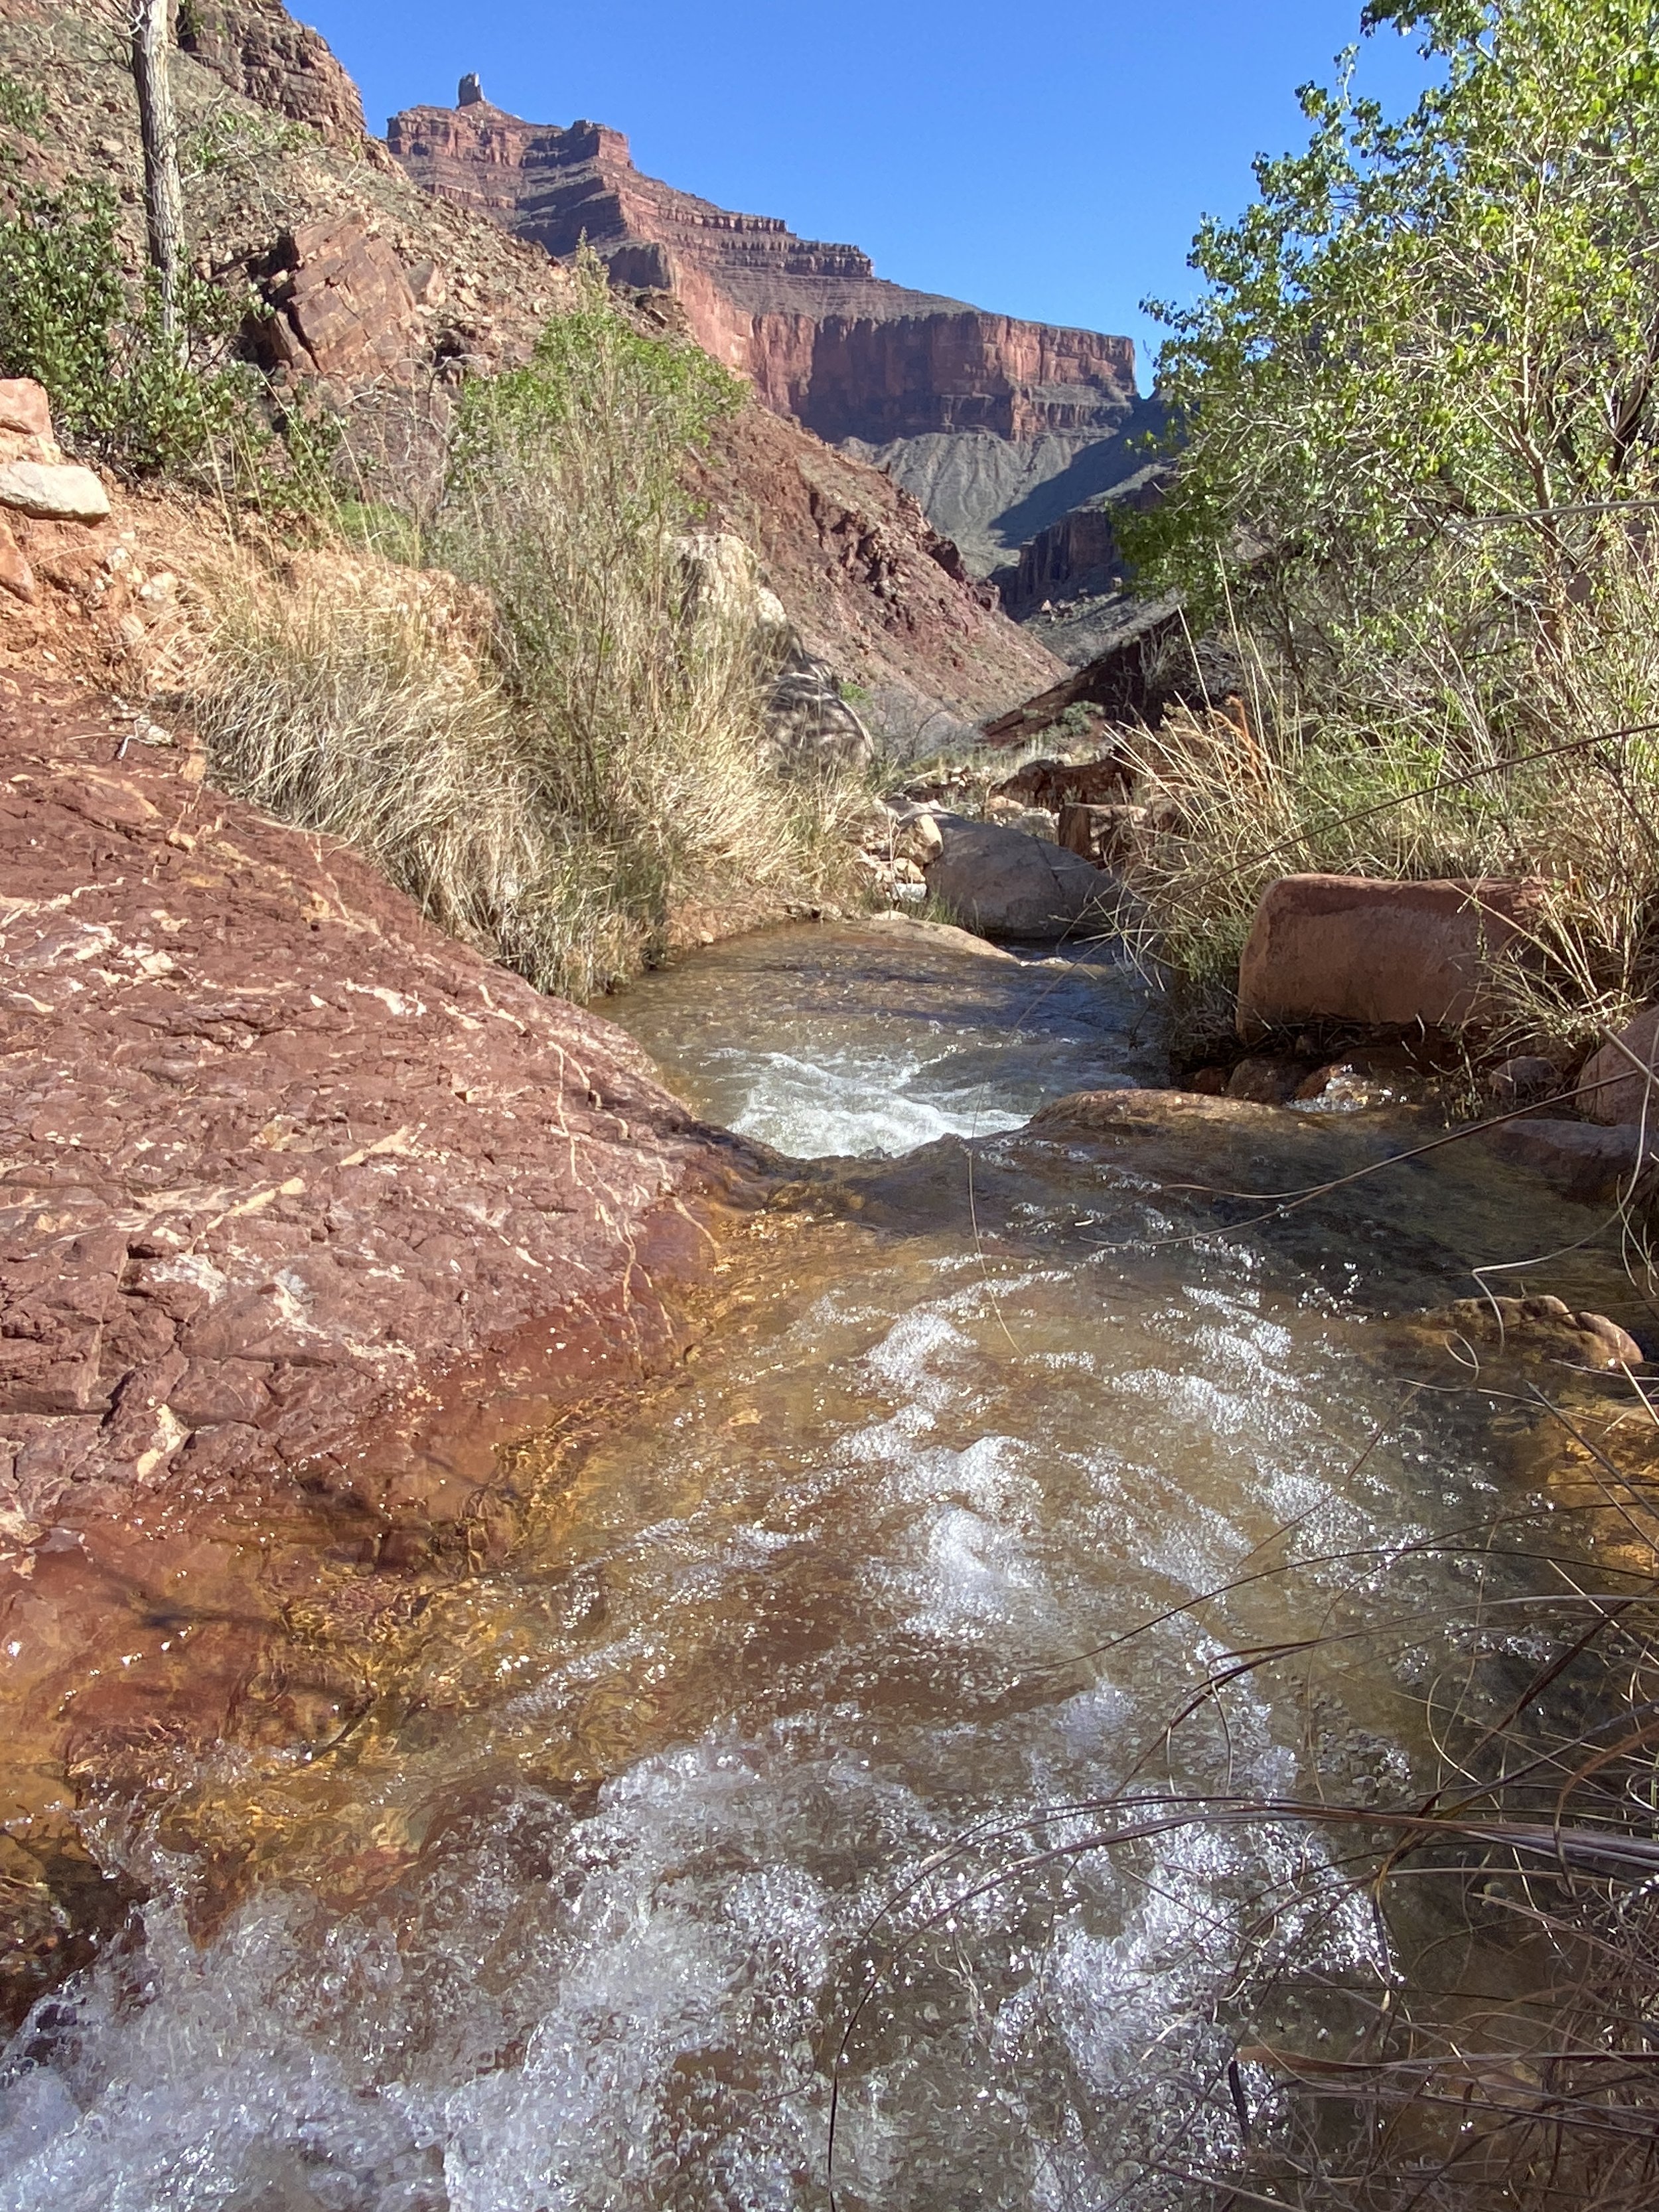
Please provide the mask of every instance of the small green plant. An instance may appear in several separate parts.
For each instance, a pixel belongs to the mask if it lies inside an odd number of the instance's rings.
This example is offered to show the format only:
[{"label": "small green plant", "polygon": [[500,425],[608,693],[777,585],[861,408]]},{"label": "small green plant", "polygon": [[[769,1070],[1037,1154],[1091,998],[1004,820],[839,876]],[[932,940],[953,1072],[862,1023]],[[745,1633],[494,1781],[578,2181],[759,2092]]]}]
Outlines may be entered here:
[{"label": "small green plant", "polygon": [[422,564],[422,542],[419,526],[407,515],[386,504],[373,501],[344,498],[336,501],[332,513],[341,535],[351,544],[359,545],[386,560],[416,568]]},{"label": "small green plant", "polygon": [[60,433],[70,445],[138,474],[179,473],[206,458],[252,418],[247,373],[228,359],[229,342],[243,317],[244,305],[216,288],[189,279],[181,301],[188,337],[182,350],[164,343],[153,287],[134,301],[121,278],[113,196],[102,185],[73,181],[55,195],[34,195],[0,225],[0,368],[9,375],[33,378],[47,389]]},{"label": "small green plant", "polygon": [[186,184],[220,172],[257,177],[271,161],[293,154],[316,150],[316,133],[301,123],[222,107],[215,110],[187,137],[181,149],[181,167]]},{"label": "small green plant", "polygon": [[29,137],[39,138],[46,106],[40,94],[6,72],[0,72],[0,126]]}]

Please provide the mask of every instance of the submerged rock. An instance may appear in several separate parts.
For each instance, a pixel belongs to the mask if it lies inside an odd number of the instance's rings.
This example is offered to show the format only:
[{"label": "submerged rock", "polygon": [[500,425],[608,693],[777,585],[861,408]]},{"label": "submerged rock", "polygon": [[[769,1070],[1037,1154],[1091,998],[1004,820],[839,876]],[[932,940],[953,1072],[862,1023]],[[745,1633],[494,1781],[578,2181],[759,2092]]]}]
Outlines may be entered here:
[{"label": "submerged rock", "polygon": [[1224,1094],[1228,1098],[1266,1104],[1285,1104],[1295,1096],[1305,1075],[1305,1062],[1279,1055],[1251,1054],[1238,1061],[1224,1085]]},{"label": "submerged rock", "polygon": [[1644,1152],[1640,1128],[1633,1125],[1612,1127],[1535,1115],[1486,1132],[1482,1141],[1505,1160],[1532,1170],[1564,1195],[1587,1203],[1610,1200],[1630,1187],[1639,1169],[1651,1164],[1659,1150],[1653,1143]]},{"label": "submerged rock", "polygon": [[951,925],[928,921],[896,911],[860,918],[859,927],[892,932],[915,942],[927,943],[980,957],[1013,963],[1017,956],[972,933]]},{"label": "submerged rock", "polygon": [[1310,1110],[1326,1113],[1354,1112],[1402,1104],[1421,1097],[1432,1082],[1432,1071],[1423,1068],[1401,1045],[1364,1048],[1345,1054],[1311,1072],[1297,1085],[1294,1102]]},{"label": "submerged rock", "polygon": [[1611,1369],[1639,1364],[1644,1356],[1640,1346],[1623,1328],[1606,1316],[1589,1311],[1576,1312],[1558,1297],[1545,1295],[1523,1297],[1466,1298],[1424,1316],[1424,1325],[1504,1350],[1541,1352],[1593,1368]]}]

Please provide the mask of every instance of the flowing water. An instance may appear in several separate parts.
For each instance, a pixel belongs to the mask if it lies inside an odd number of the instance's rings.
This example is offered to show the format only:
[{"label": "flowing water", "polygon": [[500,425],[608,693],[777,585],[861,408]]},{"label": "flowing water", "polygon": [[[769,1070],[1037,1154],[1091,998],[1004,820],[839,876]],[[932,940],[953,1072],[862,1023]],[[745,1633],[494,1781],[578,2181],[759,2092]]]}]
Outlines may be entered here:
[{"label": "flowing water", "polygon": [[[1103,2205],[1148,2172],[1200,2163],[1227,2101],[1192,2102],[1224,2049],[1213,1994],[1267,1890],[1284,1905],[1254,1950],[1375,1991],[1388,1970],[1370,1914],[1322,1873],[1320,1843],[1259,1828],[1176,1827],[1117,1849],[1079,1849],[1105,1816],[1060,1810],[1121,1793],[1401,1794],[1426,1757],[1418,1682],[1370,1659],[1244,1679],[1165,1743],[1164,1723],[1223,1653],[1400,1602],[1382,1565],[1431,1529],[1487,1516],[1518,1480],[1486,1416],[1462,1397],[1404,1390],[1396,1314],[1468,1291],[1470,1269],[1583,1236],[1586,1216],[1532,1200],[1455,1153],[1288,1212],[1212,1191],[1297,1188],[1398,1148],[1398,1127],[1290,1115],[1108,1142],[1016,1132],[1047,1099],[1146,1080],[1157,1044],[1140,992],[1121,967],[991,960],[921,936],[847,928],[781,931],[691,958],[611,1002],[686,1098],[802,1161],[799,1180],[731,1250],[702,1351],[624,1414],[528,1446],[520,1473],[536,1504],[513,1556],[434,1591],[380,1652],[374,1705],[359,1727],[210,1760],[140,1823],[104,1808],[96,1847],[153,1893],[141,1932],[33,2019],[12,2050],[0,2116],[0,2207],[72,2212],[526,2212],[822,2207],[1012,2209]],[[1459,1571],[1431,1559],[1407,1573],[1415,1597]]]}]

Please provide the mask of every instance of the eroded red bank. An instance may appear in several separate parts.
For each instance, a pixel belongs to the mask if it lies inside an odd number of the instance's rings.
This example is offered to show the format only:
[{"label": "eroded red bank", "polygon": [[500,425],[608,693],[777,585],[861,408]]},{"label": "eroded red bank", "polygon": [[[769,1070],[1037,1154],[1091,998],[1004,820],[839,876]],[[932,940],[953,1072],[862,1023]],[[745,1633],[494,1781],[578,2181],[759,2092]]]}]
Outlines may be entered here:
[{"label": "eroded red bank", "polygon": [[[150,1759],[230,1727],[292,1590],[261,1583],[249,1560],[276,1536],[295,1554],[386,1565],[494,1539],[497,1448],[573,1402],[665,1364],[684,1340],[674,1301],[709,1269],[720,1222],[758,1203],[768,1181],[763,1156],[697,1121],[662,1089],[629,1038],[580,1009],[548,999],[441,933],[350,852],[283,827],[203,785],[198,755],[143,744],[109,702],[15,680],[0,690],[0,1640],[14,1694],[9,1836],[29,1860],[15,1881],[58,1866],[33,1904],[37,1953],[63,1933],[64,1772],[79,1759],[107,1771],[122,1746]],[[148,1654],[142,1711],[122,1695],[134,1638]]]}]

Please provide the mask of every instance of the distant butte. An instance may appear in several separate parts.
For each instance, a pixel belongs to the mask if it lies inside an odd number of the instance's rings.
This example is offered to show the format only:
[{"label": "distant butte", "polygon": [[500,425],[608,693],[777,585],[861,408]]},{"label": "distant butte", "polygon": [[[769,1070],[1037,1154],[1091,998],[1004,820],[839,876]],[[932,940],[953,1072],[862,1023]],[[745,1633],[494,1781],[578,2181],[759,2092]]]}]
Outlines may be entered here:
[{"label": "distant butte", "polygon": [[882,280],[858,246],[799,239],[778,218],[732,213],[639,173],[623,133],[586,120],[564,128],[527,122],[493,105],[469,76],[455,107],[417,106],[390,119],[387,143],[407,173],[437,196],[488,216],[556,257],[570,256],[586,238],[622,284],[674,294],[698,343],[749,380],[768,408],[881,463],[917,497],[980,574],[1012,558],[1036,532],[1126,473],[1123,434],[1137,414],[1134,346],[1129,338],[1020,320]]}]

